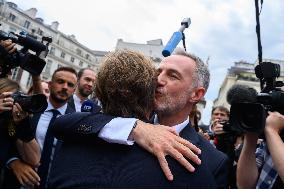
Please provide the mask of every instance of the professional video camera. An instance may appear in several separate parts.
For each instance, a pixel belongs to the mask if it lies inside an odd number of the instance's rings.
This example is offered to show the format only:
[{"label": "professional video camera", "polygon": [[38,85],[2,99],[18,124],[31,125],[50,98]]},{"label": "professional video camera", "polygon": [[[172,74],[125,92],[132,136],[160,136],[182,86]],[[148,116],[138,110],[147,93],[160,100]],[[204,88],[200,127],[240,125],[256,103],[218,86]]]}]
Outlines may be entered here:
[{"label": "professional video camera", "polygon": [[[8,53],[3,46],[0,46],[0,59],[2,59],[0,62],[0,77],[6,77],[10,70],[15,68],[19,66],[33,75],[40,75],[46,63],[44,59],[48,53],[48,45],[52,42],[52,38],[48,37],[42,37],[41,42],[37,41],[36,37],[35,37],[24,32],[21,32],[18,34],[11,32],[8,34],[5,32],[0,30],[0,40],[6,40],[10,39],[12,42],[17,44],[23,47],[22,49],[11,54]],[[29,49],[30,50],[36,53],[34,54],[29,53]]]},{"label": "professional video camera", "polygon": [[46,97],[44,94],[37,94],[29,96],[19,91],[18,91],[14,93],[10,96],[14,99],[14,103],[18,103],[25,112],[32,113],[37,113],[42,112],[46,109],[48,105]]},{"label": "professional video camera", "polygon": [[231,88],[228,92],[227,97],[227,101],[231,104],[230,117],[230,122],[232,130],[242,132],[252,132],[261,133],[265,125],[266,118],[268,114],[267,111],[276,111],[284,115],[284,92],[279,88],[284,86],[283,81],[276,81],[276,78],[280,76],[280,65],[275,63],[267,62],[263,62],[255,67],[255,74],[260,80],[262,84],[262,89],[260,93],[258,93],[253,89],[247,86],[241,85],[236,85]]}]

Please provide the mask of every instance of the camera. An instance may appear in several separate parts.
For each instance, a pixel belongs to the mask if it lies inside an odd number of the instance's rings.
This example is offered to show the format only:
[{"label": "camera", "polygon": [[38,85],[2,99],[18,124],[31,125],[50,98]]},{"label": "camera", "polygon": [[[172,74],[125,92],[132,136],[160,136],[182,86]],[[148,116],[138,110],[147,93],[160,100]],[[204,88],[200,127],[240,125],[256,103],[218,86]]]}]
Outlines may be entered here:
[{"label": "camera", "polygon": [[[262,89],[260,93],[251,93],[249,100],[242,99],[240,98],[235,102],[231,104],[230,115],[230,122],[232,126],[233,130],[244,133],[247,132],[261,133],[265,126],[267,116],[269,111],[276,111],[284,115],[284,92],[279,88],[284,86],[283,81],[276,81],[276,78],[280,76],[280,65],[269,62],[264,62],[256,66],[255,71],[256,75],[260,80]],[[248,91],[243,91],[243,93],[250,93],[249,89]],[[230,91],[227,95],[227,99],[229,102],[228,98]]]},{"label": "camera", "polygon": [[14,93],[10,96],[14,99],[14,103],[18,103],[25,112],[32,113],[37,113],[45,111],[48,105],[46,97],[44,94],[37,94],[29,96],[19,91]]},{"label": "camera", "polygon": [[[0,40],[6,40],[10,39],[12,42],[22,46],[22,49],[11,54],[6,51],[4,47],[0,46],[0,58],[2,59],[0,62],[0,77],[6,77],[10,70],[15,68],[19,66],[33,75],[40,75],[46,63],[44,59],[47,56],[49,44],[52,42],[52,38],[48,37],[42,37],[41,42],[37,41],[36,37],[28,34],[24,32],[21,32],[18,34],[11,32],[8,34],[5,32],[0,30]],[[35,54],[29,53],[29,50],[33,51]]]}]

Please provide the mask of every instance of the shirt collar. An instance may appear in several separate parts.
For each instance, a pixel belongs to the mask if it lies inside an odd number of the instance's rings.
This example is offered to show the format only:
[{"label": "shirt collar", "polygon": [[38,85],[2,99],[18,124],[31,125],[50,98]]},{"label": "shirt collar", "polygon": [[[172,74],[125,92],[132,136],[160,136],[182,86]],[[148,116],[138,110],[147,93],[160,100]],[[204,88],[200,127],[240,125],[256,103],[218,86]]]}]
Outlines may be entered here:
[{"label": "shirt collar", "polygon": [[74,93],[73,96],[74,102],[76,102],[82,104],[81,102],[82,102],[80,98]]},{"label": "shirt collar", "polygon": [[[189,121],[189,117],[187,117],[187,119],[183,121],[183,122],[173,126],[175,129],[177,133],[179,133],[188,125]],[[154,120],[154,124],[159,124],[159,122],[157,114],[155,114]]]},{"label": "shirt collar", "polygon": [[[56,109],[61,113],[59,114],[64,115],[66,111],[67,107],[67,103],[64,104],[64,105],[59,108]],[[51,104],[49,100],[48,101],[48,106],[45,111],[45,112],[49,111],[53,109],[55,109],[52,104]]]}]

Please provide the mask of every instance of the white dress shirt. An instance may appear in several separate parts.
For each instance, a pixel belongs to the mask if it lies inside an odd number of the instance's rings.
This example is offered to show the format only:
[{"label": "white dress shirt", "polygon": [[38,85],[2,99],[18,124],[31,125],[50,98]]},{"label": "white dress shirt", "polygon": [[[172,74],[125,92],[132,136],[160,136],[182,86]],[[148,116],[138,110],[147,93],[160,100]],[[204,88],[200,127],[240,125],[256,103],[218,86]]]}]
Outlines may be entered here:
[{"label": "white dress shirt", "polygon": [[[116,143],[128,145],[133,145],[134,141],[128,139],[130,134],[137,119],[133,118],[116,118],[112,120],[107,124],[106,124],[100,132],[99,137],[108,142],[112,143]],[[173,126],[176,130],[177,133],[179,133],[187,126],[189,122],[189,118],[187,117],[188,118],[181,123],[177,125]],[[155,124],[159,124],[157,116],[155,114],[154,123]]]},{"label": "white dress shirt", "polygon": [[[39,145],[41,151],[42,151],[45,138],[48,127],[53,115],[54,114],[50,111],[53,109],[55,109],[49,101],[48,102],[48,106],[46,110],[41,115],[37,125],[36,131],[36,135],[35,137]],[[59,111],[61,115],[64,115],[67,108],[67,103],[61,107],[57,109]],[[55,144],[57,140],[55,138],[54,142]]]},{"label": "white dress shirt", "polygon": [[76,111],[77,112],[81,112],[81,108],[83,101],[74,93],[73,95],[74,103]]}]

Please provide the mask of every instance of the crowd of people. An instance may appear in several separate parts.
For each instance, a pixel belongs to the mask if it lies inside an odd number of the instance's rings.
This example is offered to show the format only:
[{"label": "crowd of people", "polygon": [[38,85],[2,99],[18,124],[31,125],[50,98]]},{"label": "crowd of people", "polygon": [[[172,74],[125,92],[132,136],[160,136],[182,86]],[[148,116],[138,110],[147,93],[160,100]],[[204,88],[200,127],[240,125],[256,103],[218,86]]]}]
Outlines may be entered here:
[{"label": "crowd of people", "polygon": [[[0,80],[0,163],[1,167],[0,188],[6,189],[37,188],[61,189],[66,188],[113,188],[117,189],[134,188],[225,188],[284,188],[284,159],[282,131],[284,127],[284,116],[276,112],[270,112],[266,119],[266,126],[264,130],[264,139],[260,140],[258,133],[235,133],[230,130],[229,117],[230,111],[222,105],[212,108],[211,124],[207,127],[197,125],[202,116],[195,105],[205,96],[211,78],[208,67],[199,57],[178,48],[173,54],[163,59],[157,70],[151,61],[141,53],[128,50],[115,51],[108,54],[102,63],[98,73],[89,68],[83,68],[78,73],[71,67],[61,67],[55,70],[50,81],[42,81],[40,76],[33,75],[33,86],[27,91],[28,95],[43,93],[46,97],[47,106],[43,112],[28,112],[13,98],[13,94],[21,89],[18,83],[10,79],[8,75]],[[1,45],[9,54],[17,51],[11,40],[1,41]],[[87,100],[92,102],[91,111],[82,112],[82,106]]]}]

